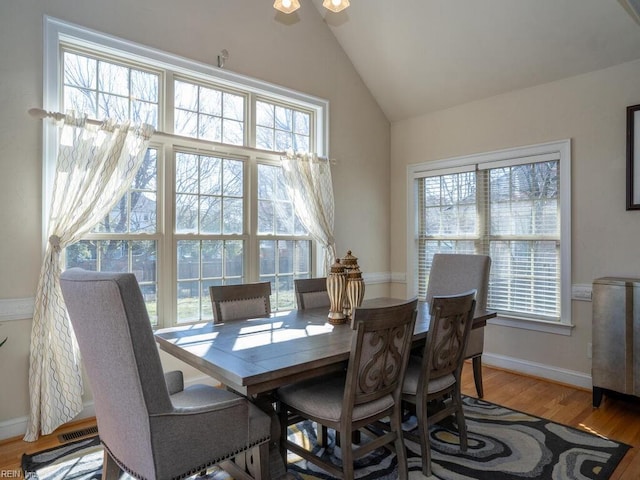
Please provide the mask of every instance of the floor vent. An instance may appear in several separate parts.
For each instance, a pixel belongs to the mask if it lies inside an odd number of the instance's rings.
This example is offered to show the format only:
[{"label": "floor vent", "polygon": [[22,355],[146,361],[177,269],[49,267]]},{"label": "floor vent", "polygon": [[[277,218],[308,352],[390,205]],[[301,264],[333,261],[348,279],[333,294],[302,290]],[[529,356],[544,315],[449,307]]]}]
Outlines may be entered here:
[{"label": "floor vent", "polygon": [[93,427],[89,427],[62,434],[58,436],[58,440],[62,443],[64,443],[79,439],[86,436],[98,434],[98,430],[96,426],[91,426]]}]

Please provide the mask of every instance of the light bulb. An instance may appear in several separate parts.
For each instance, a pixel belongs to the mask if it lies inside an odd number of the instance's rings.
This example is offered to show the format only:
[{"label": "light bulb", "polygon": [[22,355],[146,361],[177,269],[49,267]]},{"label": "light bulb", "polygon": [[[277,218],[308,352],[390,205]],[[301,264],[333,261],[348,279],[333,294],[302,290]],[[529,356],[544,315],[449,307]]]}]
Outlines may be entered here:
[{"label": "light bulb", "polygon": [[327,9],[331,11],[336,13],[341,11],[347,8],[350,4],[349,0],[323,0],[323,6]]},{"label": "light bulb", "polygon": [[273,5],[275,9],[286,14],[289,14],[297,10],[300,6],[299,0],[275,0]]}]

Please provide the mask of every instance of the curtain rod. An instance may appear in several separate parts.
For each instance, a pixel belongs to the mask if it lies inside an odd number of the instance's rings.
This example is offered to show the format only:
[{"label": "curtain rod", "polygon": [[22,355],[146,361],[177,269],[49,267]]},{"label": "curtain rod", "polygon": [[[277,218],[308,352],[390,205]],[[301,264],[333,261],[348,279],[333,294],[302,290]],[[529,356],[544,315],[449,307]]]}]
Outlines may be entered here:
[{"label": "curtain rod", "polygon": [[[246,146],[238,146],[207,140],[159,131],[154,131],[153,136],[157,136],[163,138],[191,143],[198,143],[206,146],[214,150],[230,151],[232,152],[238,149],[247,150],[265,155],[286,156],[288,152],[282,151],[275,151]],[[27,111],[32,117],[43,119],[48,118],[52,118],[58,121],[64,120],[66,114],[59,112],[49,112],[40,108],[32,108]],[[93,125],[100,125],[104,122],[98,120],[86,119],[86,122]],[[327,160],[327,158],[318,156],[318,160]],[[336,164],[333,160],[329,163]]]}]

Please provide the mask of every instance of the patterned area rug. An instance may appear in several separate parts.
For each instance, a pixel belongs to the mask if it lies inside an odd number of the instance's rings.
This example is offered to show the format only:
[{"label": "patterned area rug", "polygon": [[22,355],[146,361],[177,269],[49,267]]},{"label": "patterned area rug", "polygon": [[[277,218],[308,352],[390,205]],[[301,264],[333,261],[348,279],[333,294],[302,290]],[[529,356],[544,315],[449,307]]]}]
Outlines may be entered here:
[{"label": "patterned area rug", "polygon": [[[454,426],[445,422],[431,429],[433,480],[511,480],[515,479],[538,480],[608,479],[630,447],[598,436],[470,397],[465,397],[465,412],[468,431],[469,447],[466,453],[459,452],[457,433]],[[102,451],[96,440],[87,439],[49,451],[23,457],[24,478],[47,480],[78,480],[99,479],[101,474]],[[360,480],[397,480],[396,456],[385,449],[378,449],[356,463],[356,478]],[[331,435],[326,449],[320,449],[315,442],[315,427],[309,422],[303,422],[290,429],[290,437],[314,447],[318,454],[328,456],[336,464],[340,464],[340,451]],[[288,460],[290,473],[299,480],[328,480],[334,478],[290,453]],[[419,445],[406,441],[411,480],[423,479]],[[214,468],[205,478],[209,480],[225,480],[230,478],[227,474]]]}]

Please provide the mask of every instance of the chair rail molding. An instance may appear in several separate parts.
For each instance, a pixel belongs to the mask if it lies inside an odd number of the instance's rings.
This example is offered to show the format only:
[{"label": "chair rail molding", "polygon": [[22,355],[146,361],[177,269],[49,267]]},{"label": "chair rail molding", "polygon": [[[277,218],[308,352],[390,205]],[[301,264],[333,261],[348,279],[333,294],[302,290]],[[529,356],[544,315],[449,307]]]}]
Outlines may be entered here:
[{"label": "chair rail molding", "polygon": [[389,283],[391,279],[391,272],[363,272],[363,278],[366,284],[380,284]]},{"label": "chair rail molding", "polygon": [[35,297],[27,297],[29,298],[0,299],[0,322],[15,320],[33,319],[35,301]]}]

